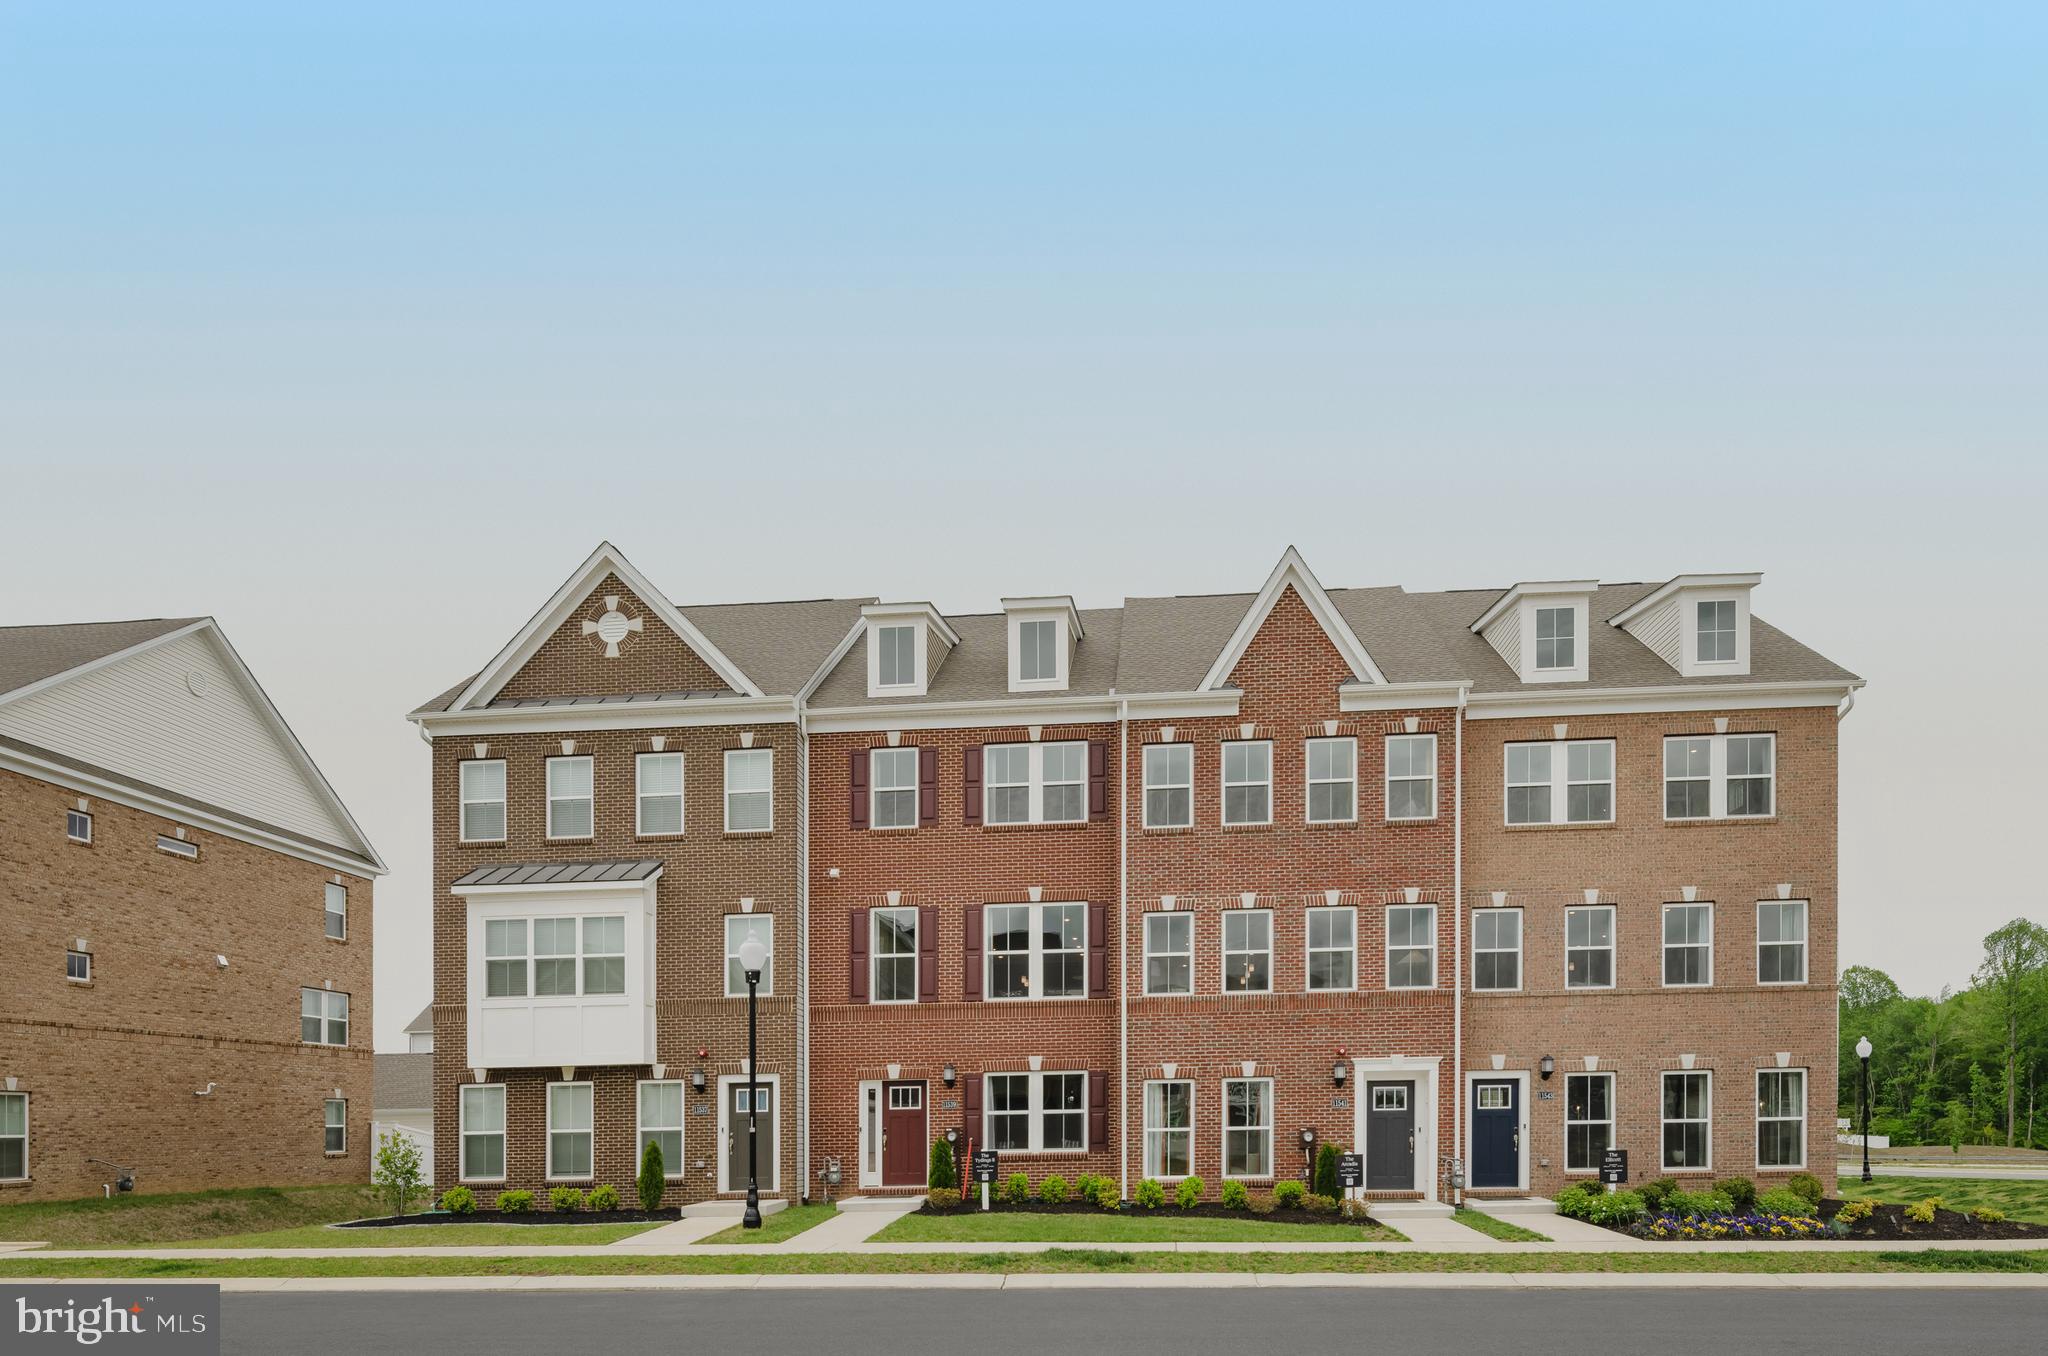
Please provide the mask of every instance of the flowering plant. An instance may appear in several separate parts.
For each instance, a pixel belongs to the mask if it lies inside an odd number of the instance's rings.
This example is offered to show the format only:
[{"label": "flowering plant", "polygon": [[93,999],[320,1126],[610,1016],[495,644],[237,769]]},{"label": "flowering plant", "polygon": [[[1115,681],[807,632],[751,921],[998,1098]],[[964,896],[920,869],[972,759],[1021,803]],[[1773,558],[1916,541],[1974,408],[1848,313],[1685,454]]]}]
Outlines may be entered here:
[{"label": "flowering plant", "polygon": [[1683,1215],[1662,1212],[1646,1219],[1630,1231],[1642,1237],[1661,1240],[1706,1241],[1722,1239],[1752,1239],[1775,1240],[1816,1238],[1828,1233],[1827,1226],[1817,1217],[1759,1213],[1720,1213]]}]

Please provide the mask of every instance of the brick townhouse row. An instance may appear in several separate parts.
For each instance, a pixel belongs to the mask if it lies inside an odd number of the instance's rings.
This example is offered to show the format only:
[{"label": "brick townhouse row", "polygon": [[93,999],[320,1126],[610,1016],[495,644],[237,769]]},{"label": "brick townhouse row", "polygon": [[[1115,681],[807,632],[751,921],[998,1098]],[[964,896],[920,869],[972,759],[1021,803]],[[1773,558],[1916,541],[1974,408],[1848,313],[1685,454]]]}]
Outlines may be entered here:
[{"label": "brick townhouse row", "polygon": [[[411,714],[433,745],[437,1179],[492,1187],[628,1181],[647,1142],[660,1142],[675,1203],[735,1195],[746,1188],[748,1110],[758,1121],[764,1194],[875,1193],[923,1191],[933,1140],[996,1150],[1010,1172],[1221,1182],[1299,1176],[1324,1143],[1362,1154],[1368,1194],[1443,1203],[1454,1190],[1550,1194],[1623,1147],[1638,1175],[1831,1173],[1834,1112],[1837,722],[1862,681],[1749,613],[1757,574],[1686,574],[1657,585],[1562,581],[1443,593],[1324,588],[1292,549],[1252,594],[1142,598],[1088,610],[1061,596],[1016,597],[981,615],[862,598],[679,608],[605,544],[482,670]],[[762,941],[759,1066],[748,1066],[743,940]]]}]

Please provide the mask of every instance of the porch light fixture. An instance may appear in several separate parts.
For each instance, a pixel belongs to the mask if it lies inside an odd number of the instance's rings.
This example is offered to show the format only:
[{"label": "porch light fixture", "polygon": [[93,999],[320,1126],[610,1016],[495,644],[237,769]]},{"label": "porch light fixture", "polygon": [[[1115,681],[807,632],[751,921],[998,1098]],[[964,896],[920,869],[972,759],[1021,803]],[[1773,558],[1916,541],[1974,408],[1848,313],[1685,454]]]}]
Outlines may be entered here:
[{"label": "porch light fixture", "polygon": [[1340,1088],[1345,1084],[1348,1072],[1347,1066],[1344,1062],[1340,1061],[1332,1065],[1331,1074],[1333,1085]]},{"label": "porch light fixture", "polygon": [[690,1081],[693,1092],[700,1095],[706,1091],[706,1076],[702,1068],[693,1070],[690,1076]]},{"label": "porch light fixture", "polygon": [[1554,1073],[1556,1066],[1555,1057],[1546,1053],[1539,1061],[1539,1068],[1541,1076],[1544,1080],[1550,1079]]},{"label": "porch light fixture", "polygon": [[953,1064],[949,1063],[942,1068],[942,1080],[947,1087],[953,1087],[957,1080],[957,1070]]}]

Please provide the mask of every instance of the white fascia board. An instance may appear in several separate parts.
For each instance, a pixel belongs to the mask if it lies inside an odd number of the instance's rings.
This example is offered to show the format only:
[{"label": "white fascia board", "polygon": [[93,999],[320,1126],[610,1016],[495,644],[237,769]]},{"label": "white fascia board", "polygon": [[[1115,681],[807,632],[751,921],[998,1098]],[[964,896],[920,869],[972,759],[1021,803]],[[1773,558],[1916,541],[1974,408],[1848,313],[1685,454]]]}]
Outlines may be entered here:
[{"label": "white fascia board", "polygon": [[1362,682],[1385,683],[1385,677],[1294,546],[1289,546],[1200,684],[1202,690],[1220,689],[1240,660],[1287,585],[1293,584],[1317,621],[1351,667],[1356,678]]},{"label": "white fascia board", "polygon": [[1003,699],[806,709],[805,728],[818,733],[976,727],[993,727],[1114,722],[1127,702],[1132,715],[1141,718],[1191,718],[1237,715],[1241,694],[1234,689],[1221,692],[1167,693],[1125,697],[1114,695]]},{"label": "white fascia board", "polygon": [[804,707],[811,696],[822,683],[840,664],[864,635],[869,627],[865,618],[856,621],[846,634],[797,693],[795,699],[799,708]]},{"label": "white fascia board", "polygon": [[960,643],[958,635],[933,605],[928,602],[910,602],[891,604],[871,604],[863,606],[861,613],[863,619],[869,621],[902,620],[922,620],[950,646],[956,646]]},{"label": "white fascia board", "polygon": [[338,848],[330,851],[205,810],[174,797],[154,795],[129,786],[39,758],[16,749],[0,748],[0,768],[100,799],[125,806],[357,876],[375,878],[389,873],[383,861],[354,856]]},{"label": "white fascia board", "polygon": [[1528,581],[1517,583],[1505,591],[1469,628],[1474,634],[1480,634],[1519,600],[1525,597],[1552,596],[1556,595],[1589,596],[1598,591],[1599,583],[1596,579],[1575,581]]},{"label": "white fascia board", "polygon": [[798,705],[792,697],[735,697],[683,700],[486,708],[440,713],[418,713],[410,717],[429,741],[439,736],[533,732],[578,731],[795,723]]},{"label": "white fascia board", "polygon": [[1060,596],[1005,598],[999,600],[1005,613],[1012,616],[1043,613],[1065,614],[1075,640],[1084,638],[1085,632],[1072,596]]},{"label": "white fascia board", "polygon": [[1715,574],[1687,574],[1676,576],[1607,620],[1610,626],[1622,627],[1681,590],[1700,588],[1731,589],[1750,589],[1761,583],[1761,572]]},{"label": "white fascia board", "polygon": [[1460,705],[1461,694],[1469,690],[1469,682],[1413,682],[1394,684],[1346,684],[1339,688],[1340,710],[1350,712],[1432,708],[1454,708]]},{"label": "white fascia board", "polygon": [[603,882],[549,883],[533,882],[514,884],[451,886],[450,893],[459,896],[489,896],[523,894],[527,895],[609,893],[652,895],[655,881],[663,874],[658,870],[650,876],[638,879]]},{"label": "white fascia board", "polygon": [[1587,715],[1835,706],[1864,685],[1864,679],[1813,681],[1802,680],[1708,684],[1680,687],[1643,687],[1582,691],[1494,692],[1470,694],[1467,707],[1468,717],[1473,720]]},{"label": "white fascia board", "polygon": [[449,711],[459,711],[490,700],[564,622],[607,572],[616,573],[651,610],[734,690],[756,698],[765,694],[609,542],[602,542],[584,563],[452,703]]},{"label": "white fascia board", "polygon": [[156,648],[197,632],[215,627],[213,619],[208,617],[196,620],[187,625],[54,674],[0,694],[0,706],[15,702],[99,669]]}]

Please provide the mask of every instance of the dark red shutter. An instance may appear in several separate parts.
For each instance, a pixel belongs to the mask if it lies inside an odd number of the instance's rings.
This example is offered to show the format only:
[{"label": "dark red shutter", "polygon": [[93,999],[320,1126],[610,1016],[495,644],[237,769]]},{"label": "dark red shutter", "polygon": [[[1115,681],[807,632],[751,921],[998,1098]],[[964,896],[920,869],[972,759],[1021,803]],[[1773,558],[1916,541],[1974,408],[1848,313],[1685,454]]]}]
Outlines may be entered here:
[{"label": "dark red shutter", "polygon": [[1109,1140],[1107,1122],[1107,1074],[1102,1071],[1091,1071],[1088,1075],[1089,1091],[1088,1146],[1091,1150],[1107,1148]]},{"label": "dark red shutter", "polygon": [[983,764],[983,750],[981,746],[971,746],[964,750],[963,765],[963,786],[964,822],[970,824],[982,824],[983,795],[982,788]]},{"label": "dark red shutter", "polygon": [[935,1002],[939,1000],[938,985],[938,962],[937,941],[938,937],[937,908],[933,906],[919,906],[917,913],[918,941],[918,1000],[922,1002]]},{"label": "dark red shutter", "polygon": [[919,750],[919,823],[923,826],[936,825],[938,813],[938,750],[934,747],[924,747]]},{"label": "dark red shutter", "polygon": [[964,913],[963,964],[963,1000],[968,1001],[981,1001],[982,994],[983,905],[970,903]]},{"label": "dark red shutter", "polygon": [[1106,948],[1106,929],[1107,909],[1099,904],[1088,904],[1087,909],[1089,992],[1091,998],[1107,997]]},{"label": "dark red shutter", "polygon": [[849,784],[850,788],[850,823],[853,828],[862,829],[869,827],[869,788],[870,750],[864,748],[853,750],[850,756]]},{"label": "dark red shutter", "polygon": [[982,1125],[982,1101],[983,1079],[982,1074],[962,1074],[963,1134],[976,1147],[981,1147]]},{"label": "dark red shutter", "polygon": [[849,941],[850,975],[850,1003],[865,1003],[869,1001],[869,970],[868,963],[869,909],[861,908],[851,911]]},{"label": "dark red shutter", "polygon": [[1088,809],[1090,820],[1107,819],[1107,745],[1105,741],[1090,741],[1088,745]]}]

